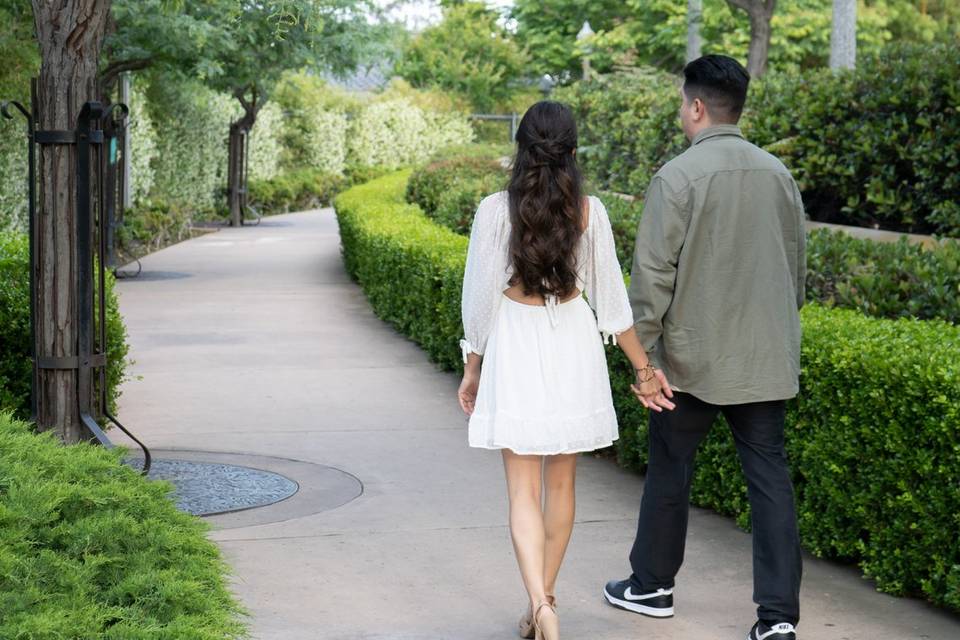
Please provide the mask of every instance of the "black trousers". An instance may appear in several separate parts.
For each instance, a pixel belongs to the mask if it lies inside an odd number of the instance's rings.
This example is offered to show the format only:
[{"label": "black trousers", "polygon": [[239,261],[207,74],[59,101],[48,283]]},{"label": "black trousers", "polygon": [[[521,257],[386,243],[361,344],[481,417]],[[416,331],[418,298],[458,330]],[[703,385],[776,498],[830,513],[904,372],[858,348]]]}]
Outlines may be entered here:
[{"label": "black trousers", "polygon": [[752,515],[754,600],[758,605],[758,618],[765,621],[797,623],[799,618],[799,593],[802,565],[793,490],[784,448],[785,400],[723,406],[709,404],[689,394],[674,393],[674,411],[651,412],[649,431],[649,460],[636,537],[630,556],[633,588],[648,591],[671,587],[683,561],[688,520],[689,497],[696,450],[720,412],[724,415],[731,428],[747,483]]}]

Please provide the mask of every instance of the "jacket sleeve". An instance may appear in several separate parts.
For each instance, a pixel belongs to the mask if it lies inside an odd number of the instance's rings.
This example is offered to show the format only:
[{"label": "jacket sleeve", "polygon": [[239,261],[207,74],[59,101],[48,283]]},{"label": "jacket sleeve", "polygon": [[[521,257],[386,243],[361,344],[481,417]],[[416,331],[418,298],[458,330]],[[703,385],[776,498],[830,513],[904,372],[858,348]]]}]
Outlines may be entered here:
[{"label": "jacket sleeve", "polygon": [[633,316],[624,280],[623,272],[617,258],[614,238],[611,225],[606,209],[599,199],[591,198],[592,204],[590,215],[594,217],[592,224],[594,235],[592,239],[590,276],[585,284],[587,300],[596,313],[598,327],[602,333],[604,342],[616,343],[616,336],[633,326]]},{"label": "jacket sleeve", "polygon": [[801,309],[805,302],[805,288],[807,271],[806,256],[806,217],[801,194],[795,182],[793,182],[793,197],[796,216],[797,233],[796,244],[796,253],[793,274],[795,283],[797,308]]},{"label": "jacket sleeve", "polygon": [[480,204],[474,218],[469,242],[461,296],[461,310],[464,335],[459,342],[465,364],[469,353],[483,354],[498,309],[507,267],[507,252],[503,240],[506,212],[502,210],[503,196],[494,195],[484,199]]},{"label": "jacket sleeve", "polygon": [[680,252],[685,242],[689,221],[685,207],[660,175],[653,178],[646,194],[644,209],[638,229],[631,273],[629,296],[635,320],[635,326],[639,339],[655,363],[659,362],[655,349],[663,330],[663,320],[673,300]]}]

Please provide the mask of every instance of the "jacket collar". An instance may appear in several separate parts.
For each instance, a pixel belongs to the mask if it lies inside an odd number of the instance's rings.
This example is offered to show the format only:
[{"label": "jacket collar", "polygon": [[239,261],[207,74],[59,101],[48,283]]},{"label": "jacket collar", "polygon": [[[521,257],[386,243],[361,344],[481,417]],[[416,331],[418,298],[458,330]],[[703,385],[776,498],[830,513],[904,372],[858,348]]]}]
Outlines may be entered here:
[{"label": "jacket collar", "polygon": [[691,146],[694,146],[710,138],[721,136],[735,136],[743,139],[743,135],[738,125],[723,124],[709,127],[699,132],[692,141]]}]

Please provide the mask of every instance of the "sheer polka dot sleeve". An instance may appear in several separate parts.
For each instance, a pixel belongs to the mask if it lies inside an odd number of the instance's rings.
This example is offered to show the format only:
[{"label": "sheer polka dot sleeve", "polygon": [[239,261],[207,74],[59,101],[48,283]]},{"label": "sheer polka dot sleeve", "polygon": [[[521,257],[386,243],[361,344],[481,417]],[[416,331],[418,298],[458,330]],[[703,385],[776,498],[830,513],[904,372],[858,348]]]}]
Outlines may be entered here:
[{"label": "sheer polka dot sleeve", "polygon": [[599,199],[591,197],[591,207],[592,245],[590,249],[590,268],[586,282],[586,295],[589,303],[596,313],[598,326],[603,335],[604,340],[616,345],[616,336],[633,326],[633,317],[622,270],[617,258],[614,238],[611,225],[606,209]]},{"label": "sheer polka dot sleeve", "polygon": [[508,216],[506,195],[502,192],[487,197],[481,202],[475,215],[471,232],[462,288],[461,307],[464,336],[459,342],[465,364],[469,353],[483,354],[500,302],[507,278],[508,257],[506,233],[506,221]]}]

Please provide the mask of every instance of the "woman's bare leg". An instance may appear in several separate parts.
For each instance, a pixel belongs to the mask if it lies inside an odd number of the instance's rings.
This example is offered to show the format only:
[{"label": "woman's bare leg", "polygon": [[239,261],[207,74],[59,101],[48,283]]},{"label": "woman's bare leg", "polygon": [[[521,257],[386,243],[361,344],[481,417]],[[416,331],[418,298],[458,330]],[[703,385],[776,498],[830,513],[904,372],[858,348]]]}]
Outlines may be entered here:
[{"label": "woman's bare leg", "polygon": [[547,595],[554,595],[557,578],[573,528],[575,513],[575,479],[577,454],[564,454],[545,457],[544,470],[545,503],[544,514],[545,540],[544,589]]},{"label": "woman's bare leg", "polygon": [[[545,534],[543,516],[541,508],[542,484],[542,456],[519,455],[505,448],[502,452],[505,468],[509,500],[510,526],[512,540],[523,581],[533,608],[545,600],[544,580]],[[546,637],[557,638],[557,619],[550,610],[543,610],[539,618]]]}]

